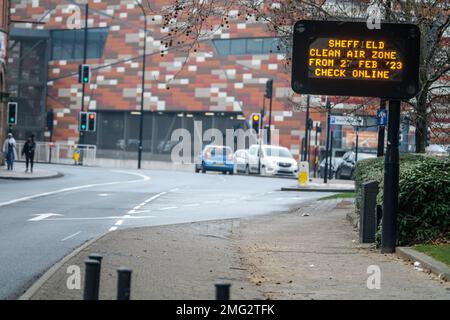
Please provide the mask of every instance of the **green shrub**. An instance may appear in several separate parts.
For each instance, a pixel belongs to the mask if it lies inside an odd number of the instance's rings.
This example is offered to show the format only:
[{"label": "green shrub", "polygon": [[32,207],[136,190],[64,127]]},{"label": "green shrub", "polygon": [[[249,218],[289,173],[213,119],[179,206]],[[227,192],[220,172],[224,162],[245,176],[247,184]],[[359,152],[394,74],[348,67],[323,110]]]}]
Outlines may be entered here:
[{"label": "green shrub", "polygon": [[[450,161],[446,159],[439,159],[428,156],[415,154],[402,154],[400,158],[400,179],[398,223],[398,245],[412,245],[418,243],[429,243],[440,240],[448,241],[450,234]],[[384,168],[384,158],[377,158],[359,161],[355,171],[356,203],[356,211],[359,216],[361,201],[361,186],[363,182],[374,180],[380,182],[380,191],[377,198],[377,204],[383,204]]]}]

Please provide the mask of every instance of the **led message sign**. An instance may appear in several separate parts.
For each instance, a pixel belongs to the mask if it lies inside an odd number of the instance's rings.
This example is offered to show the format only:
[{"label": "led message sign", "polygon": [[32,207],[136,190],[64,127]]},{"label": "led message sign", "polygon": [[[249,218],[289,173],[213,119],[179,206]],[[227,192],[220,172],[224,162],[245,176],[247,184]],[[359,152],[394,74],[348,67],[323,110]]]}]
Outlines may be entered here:
[{"label": "led message sign", "polygon": [[413,25],[397,24],[382,24],[381,29],[369,30],[365,23],[353,22],[313,21],[298,21],[294,28],[294,38],[292,72],[292,87],[295,92],[305,94],[335,95],[376,97],[406,99],[415,96],[418,90],[418,76],[420,33],[419,29]]}]

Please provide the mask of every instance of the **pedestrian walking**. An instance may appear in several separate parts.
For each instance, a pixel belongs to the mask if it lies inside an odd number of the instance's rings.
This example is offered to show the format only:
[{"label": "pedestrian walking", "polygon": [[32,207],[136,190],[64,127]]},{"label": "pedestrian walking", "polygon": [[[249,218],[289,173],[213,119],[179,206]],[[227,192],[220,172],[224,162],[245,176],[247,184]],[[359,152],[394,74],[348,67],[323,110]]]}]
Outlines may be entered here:
[{"label": "pedestrian walking", "polygon": [[30,172],[33,173],[34,159],[36,147],[36,144],[34,140],[34,135],[31,135],[27,140],[23,147],[22,152],[22,156],[25,156],[26,162],[26,168],[25,172],[28,172],[30,166]]},{"label": "pedestrian walking", "polygon": [[3,145],[3,153],[5,154],[7,165],[7,170],[13,170],[14,164],[15,159],[17,159],[16,144],[16,142],[12,134],[13,133],[8,133],[7,139],[5,141]]}]

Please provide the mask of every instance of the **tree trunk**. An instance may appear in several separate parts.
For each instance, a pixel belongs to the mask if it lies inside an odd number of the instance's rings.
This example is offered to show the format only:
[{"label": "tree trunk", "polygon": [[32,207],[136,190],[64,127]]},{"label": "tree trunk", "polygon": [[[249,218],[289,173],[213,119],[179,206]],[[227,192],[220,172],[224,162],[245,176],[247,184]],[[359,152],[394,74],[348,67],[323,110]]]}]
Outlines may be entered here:
[{"label": "tree trunk", "polygon": [[417,104],[416,113],[415,126],[416,128],[415,137],[416,153],[425,153],[428,126],[427,103],[426,105],[427,97],[427,91],[424,90],[418,97]]}]

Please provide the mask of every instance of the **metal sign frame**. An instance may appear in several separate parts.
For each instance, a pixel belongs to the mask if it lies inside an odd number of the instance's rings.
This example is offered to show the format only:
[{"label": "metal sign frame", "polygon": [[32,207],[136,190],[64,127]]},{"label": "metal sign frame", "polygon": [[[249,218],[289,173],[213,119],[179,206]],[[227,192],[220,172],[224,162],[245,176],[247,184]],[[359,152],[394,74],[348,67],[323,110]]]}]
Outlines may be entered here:
[{"label": "metal sign frame", "polygon": [[[314,21],[308,20],[301,20],[296,23],[294,27],[292,65],[292,88],[296,93],[305,94],[375,97],[394,99],[409,99],[415,96],[419,89],[420,30],[416,25],[408,24],[395,24],[385,23],[381,24],[381,29],[368,29],[365,22]],[[395,44],[404,44],[396,50],[401,53],[403,65],[401,81],[385,80],[362,80],[337,78],[329,79],[308,77],[308,53],[311,44],[319,38],[355,39],[369,41],[388,41]]]}]

